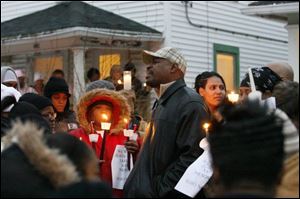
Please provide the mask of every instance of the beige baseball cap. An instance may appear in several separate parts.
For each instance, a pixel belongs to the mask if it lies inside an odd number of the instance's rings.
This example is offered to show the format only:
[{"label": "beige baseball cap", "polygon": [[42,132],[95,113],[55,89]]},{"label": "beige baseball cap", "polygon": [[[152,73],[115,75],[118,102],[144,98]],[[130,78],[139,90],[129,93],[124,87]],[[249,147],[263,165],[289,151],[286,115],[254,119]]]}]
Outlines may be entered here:
[{"label": "beige baseball cap", "polygon": [[164,47],[155,52],[153,52],[145,50],[143,52],[143,62],[146,64],[150,64],[153,62],[153,58],[155,57],[162,58],[169,60],[172,63],[177,63],[180,70],[185,74],[187,66],[187,64],[183,56],[179,51],[178,49],[170,47]]}]

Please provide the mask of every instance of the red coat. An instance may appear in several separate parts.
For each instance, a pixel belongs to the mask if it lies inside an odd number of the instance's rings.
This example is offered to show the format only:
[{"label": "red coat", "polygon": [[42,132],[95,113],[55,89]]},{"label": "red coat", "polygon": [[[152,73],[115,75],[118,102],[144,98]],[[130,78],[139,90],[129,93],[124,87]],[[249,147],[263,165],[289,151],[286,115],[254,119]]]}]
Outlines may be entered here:
[{"label": "red coat", "polygon": [[[107,134],[106,138],[104,155],[103,158],[105,161],[101,164],[100,169],[100,178],[104,181],[108,183],[112,186],[112,178],[111,163],[114,152],[117,145],[123,145],[127,141],[127,137],[124,136],[123,132],[121,132],[117,134]],[[80,136],[82,141],[86,143],[92,148],[92,143],[90,142],[88,134],[86,133],[85,132],[83,128],[79,128],[70,132],[70,134],[80,139]],[[96,154],[99,159],[102,145],[102,138],[100,134],[99,135],[98,141],[96,144]],[[123,195],[123,191],[121,190],[113,189],[113,192],[116,197],[122,197]],[[139,146],[141,146],[141,141],[142,140],[138,139]]]}]

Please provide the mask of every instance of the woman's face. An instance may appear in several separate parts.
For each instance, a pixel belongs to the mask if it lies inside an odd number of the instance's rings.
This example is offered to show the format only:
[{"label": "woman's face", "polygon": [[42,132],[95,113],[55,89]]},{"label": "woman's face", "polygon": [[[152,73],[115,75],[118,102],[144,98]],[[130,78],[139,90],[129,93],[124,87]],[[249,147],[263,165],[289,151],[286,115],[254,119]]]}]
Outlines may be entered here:
[{"label": "woman's face", "polygon": [[61,113],[62,111],[63,113],[66,106],[68,98],[67,94],[63,93],[56,93],[51,96],[51,100],[57,112]]},{"label": "woman's face", "polygon": [[98,104],[91,109],[89,113],[89,122],[92,121],[94,121],[94,125],[99,126],[101,126],[101,122],[107,122],[112,123],[112,108],[110,106],[103,104]]},{"label": "woman's face", "polygon": [[205,88],[199,88],[199,92],[200,94],[204,99],[207,104],[210,108],[212,110],[214,110],[218,108],[223,102],[225,98],[225,86],[222,81],[219,77],[214,76],[209,78],[208,77],[207,82]]}]

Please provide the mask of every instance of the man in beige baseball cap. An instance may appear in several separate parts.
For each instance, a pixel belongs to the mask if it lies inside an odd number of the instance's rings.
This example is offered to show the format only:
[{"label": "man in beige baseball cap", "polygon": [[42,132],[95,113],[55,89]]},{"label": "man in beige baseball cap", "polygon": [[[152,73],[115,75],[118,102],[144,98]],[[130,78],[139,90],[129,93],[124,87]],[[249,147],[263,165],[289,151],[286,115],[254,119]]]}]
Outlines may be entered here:
[{"label": "man in beige baseball cap", "polygon": [[158,95],[160,97],[168,87],[176,81],[176,80],[183,79],[185,74],[187,65],[185,60],[183,56],[178,49],[170,47],[164,47],[155,52],[148,51],[144,50],[143,53],[143,60],[145,64],[147,64],[146,82],[150,87],[154,88]]},{"label": "man in beige baseball cap", "polygon": [[179,68],[185,75],[187,64],[183,56],[179,51],[178,49],[170,47],[164,47],[155,52],[153,52],[145,50],[143,52],[143,60],[145,64],[149,64],[153,62],[153,58],[157,57],[158,58],[163,58],[168,60],[172,63],[177,63]]},{"label": "man in beige baseball cap", "polygon": [[155,89],[159,97],[154,106],[152,113],[152,118],[148,132],[144,139],[144,144],[139,154],[139,157],[124,186],[124,198],[134,198],[139,197],[143,198],[182,197],[174,189],[178,181],[190,164],[196,160],[203,152],[198,145],[201,139],[205,137],[205,133],[201,131],[200,127],[202,122],[208,117],[203,100],[193,89],[187,87],[184,81],[184,76],[187,65],[185,59],[177,49],[169,47],[165,47],[155,52],[143,51],[143,60],[147,65],[146,84]]}]

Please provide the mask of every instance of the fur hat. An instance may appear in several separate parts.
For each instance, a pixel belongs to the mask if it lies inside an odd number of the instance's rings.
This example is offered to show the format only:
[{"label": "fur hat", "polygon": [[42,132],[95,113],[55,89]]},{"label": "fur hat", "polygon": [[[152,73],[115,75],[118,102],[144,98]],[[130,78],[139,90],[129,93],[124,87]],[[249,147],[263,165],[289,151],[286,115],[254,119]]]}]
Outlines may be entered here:
[{"label": "fur hat", "polygon": [[76,111],[77,113],[77,117],[80,124],[85,130],[87,132],[91,132],[90,125],[87,117],[88,111],[90,106],[101,101],[111,103],[113,108],[113,122],[111,128],[112,129],[119,129],[124,128],[125,123],[124,122],[124,118],[125,118],[129,119],[131,110],[125,97],[119,93],[118,92],[105,89],[95,89],[89,92],[88,92],[80,98]]}]

